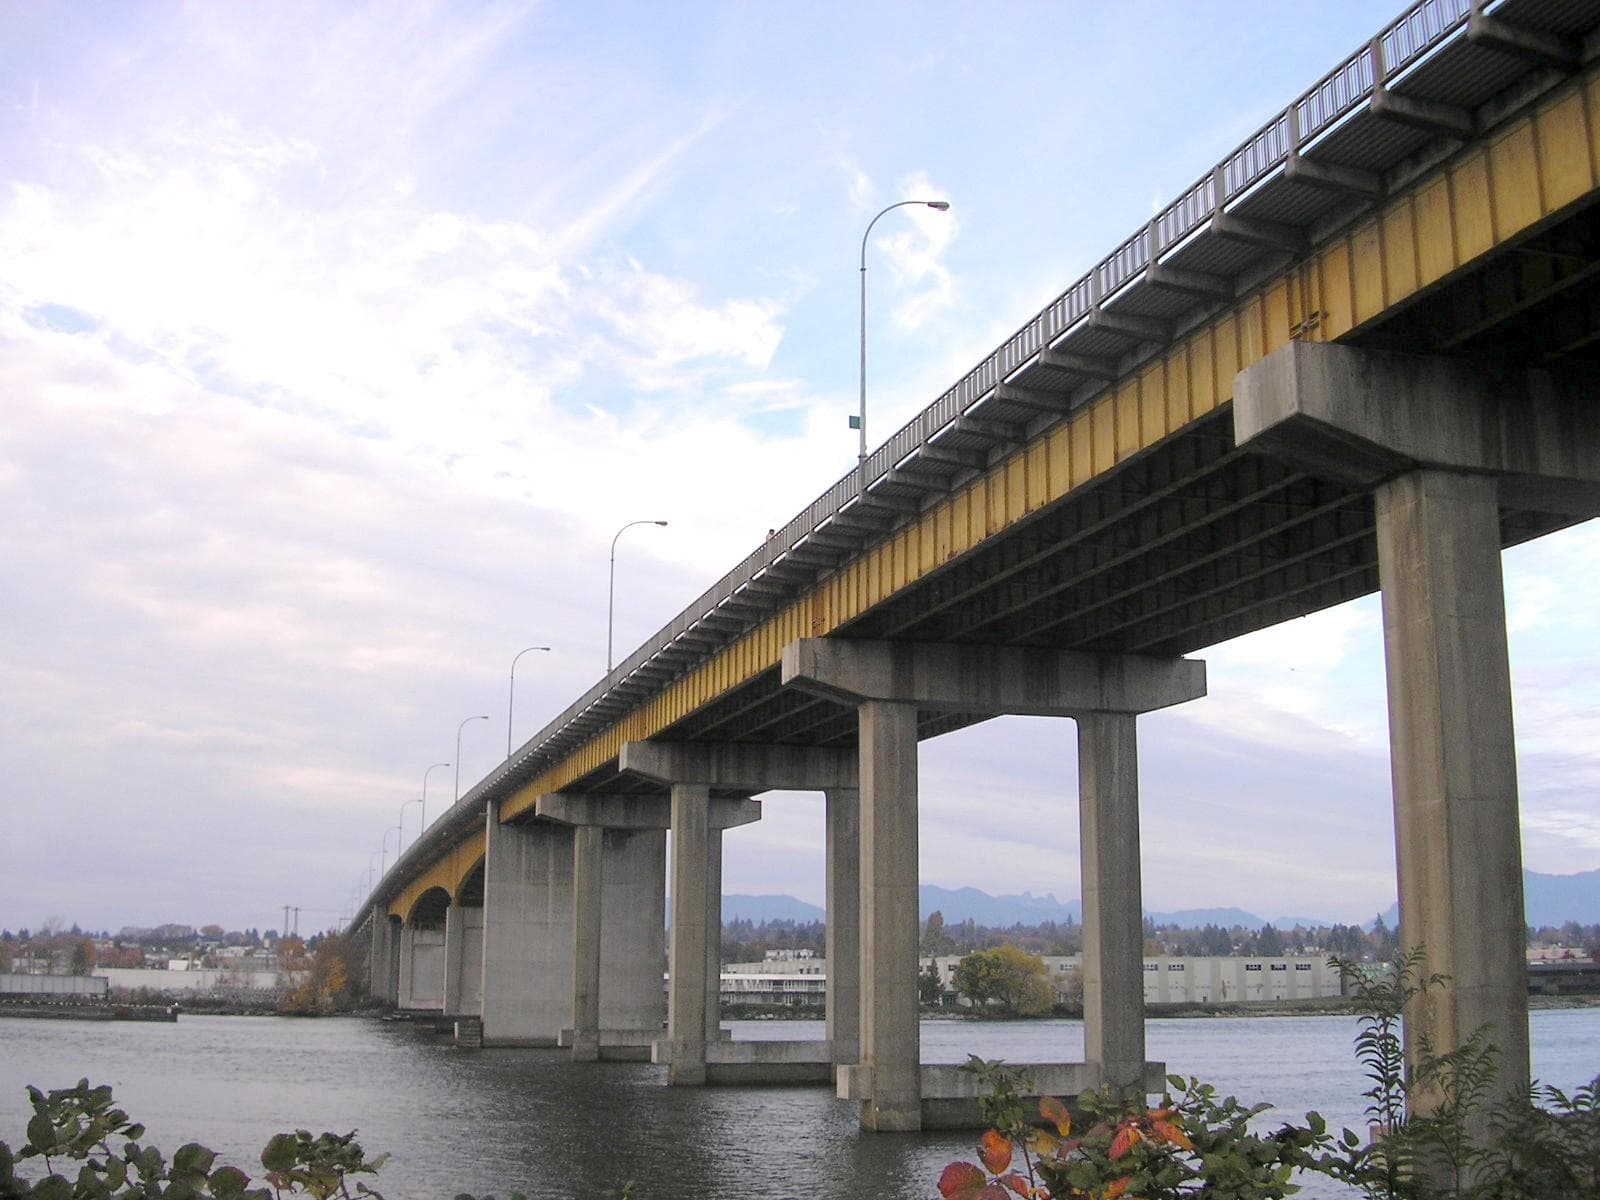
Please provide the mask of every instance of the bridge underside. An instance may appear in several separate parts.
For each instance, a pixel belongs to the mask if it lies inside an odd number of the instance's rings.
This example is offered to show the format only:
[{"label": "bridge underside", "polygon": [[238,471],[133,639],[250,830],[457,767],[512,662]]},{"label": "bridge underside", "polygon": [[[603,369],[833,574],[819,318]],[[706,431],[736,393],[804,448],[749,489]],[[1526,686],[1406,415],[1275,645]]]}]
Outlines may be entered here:
[{"label": "bridge underside", "polygon": [[[998,539],[843,627],[838,636],[866,639],[1007,645],[1158,655],[1181,655],[1378,591],[1373,494],[1299,472],[1263,455],[1235,447],[1231,407],[1222,408]],[[1348,340],[1353,344],[1540,368],[1600,358],[1600,207],[1590,205]],[[783,687],[773,668],[660,734],[664,740],[742,741],[844,747],[856,745],[856,709]],[[1561,512],[1508,509],[1501,514],[1502,544],[1508,547],[1573,524],[1580,518]],[[608,766],[571,785],[573,790],[666,792]],[[918,736],[928,738],[985,719],[981,714],[923,713]],[[893,495],[897,484],[887,479],[876,490]]]}]

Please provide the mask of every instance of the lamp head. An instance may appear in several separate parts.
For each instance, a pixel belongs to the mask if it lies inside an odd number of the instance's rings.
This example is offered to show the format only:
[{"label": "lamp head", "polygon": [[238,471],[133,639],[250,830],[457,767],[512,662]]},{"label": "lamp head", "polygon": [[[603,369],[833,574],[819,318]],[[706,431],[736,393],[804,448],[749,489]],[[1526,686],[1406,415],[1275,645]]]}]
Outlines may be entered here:
[{"label": "lamp head", "polygon": [[951,206],[949,202],[941,200],[925,202],[927,206],[938,211],[947,211]]}]

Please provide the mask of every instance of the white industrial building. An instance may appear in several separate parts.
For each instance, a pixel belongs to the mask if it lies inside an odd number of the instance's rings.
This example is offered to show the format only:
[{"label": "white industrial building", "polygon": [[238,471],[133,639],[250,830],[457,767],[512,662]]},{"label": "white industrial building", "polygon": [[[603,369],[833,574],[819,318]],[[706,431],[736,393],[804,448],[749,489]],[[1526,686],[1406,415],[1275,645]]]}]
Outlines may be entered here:
[{"label": "white industrial building", "polygon": [[720,994],[724,1004],[817,1005],[824,1006],[826,987],[826,964],[824,959],[807,950],[793,951],[769,951],[763,961],[725,964],[721,970]]},{"label": "white industrial building", "polygon": [[[1144,959],[1144,1000],[1147,1005],[1194,1003],[1229,1003],[1307,1000],[1342,996],[1342,979],[1325,956],[1248,957],[1236,956],[1176,957],[1160,956]],[[1081,955],[1064,956],[1041,956],[1059,1003],[1078,999],[1081,976]],[[922,958],[922,970],[936,969],[945,993],[955,993],[954,978],[961,954]]]}]

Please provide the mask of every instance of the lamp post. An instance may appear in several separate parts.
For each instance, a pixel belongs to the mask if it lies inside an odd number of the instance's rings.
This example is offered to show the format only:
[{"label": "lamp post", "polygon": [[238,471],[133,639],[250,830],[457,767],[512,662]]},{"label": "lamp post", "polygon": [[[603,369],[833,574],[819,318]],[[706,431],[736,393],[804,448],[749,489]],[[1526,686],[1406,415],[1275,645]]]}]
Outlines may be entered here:
[{"label": "lamp post", "polygon": [[455,773],[455,802],[460,800],[459,784],[462,732],[467,723],[476,720],[489,720],[487,714],[465,718],[458,726],[458,730],[456,746]]},{"label": "lamp post", "polygon": [[607,671],[608,676],[613,666],[614,593],[615,557],[617,542],[623,532],[636,525],[653,525],[665,527],[669,523],[665,520],[635,520],[627,523],[618,530],[611,541],[608,587]]},{"label": "lamp post", "polygon": [[[422,792],[422,810],[421,814],[422,822],[421,830],[419,830],[419,838],[426,827],[426,801],[428,777],[433,769],[452,766],[447,762],[432,764],[424,773]],[[459,749],[459,736],[458,738],[458,751]]]},{"label": "lamp post", "polygon": [[[399,822],[402,830],[402,834],[397,845],[397,862],[399,854],[403,851],[403,817],[405,809],[412,803],[421,803],[420,799],[415,798],[406,801],[400,806],[399,813]],[[420,840],[422,829],[419,828],[418,840]]]},{"label": "lamp post", "polygon": [[517,663],[524,654],[535,651],[550,651],[550,646],[532,646],[519,651],[514,657],[511,664],[508,702],[507,761],[511,758],[513,731],[512,717],[514,706],[514,693],[515,671]]},{"label": "lamp post", "polygon": [[871,230],[878,220],[889,212],[904,206],[925,206],[941,212],[950,209],[950,202],[942,200],[904,200],[887,206],[875,215],[868,224],[862,238],[860,262],[860,367],[859,371],[860,403],[856,424],[859,432],[858,465],[859,493],[865,495],[867,483],[866,474],[867,442],[866,415],[867,409],[866,338],[866,249]]},{"label": "lamp post", "polygon": [[[381,861],[382,865],[380,876],[385,875],[387,871],[387,836],[389,832],[399,832],[396,827],[387,828],[384,832],[381,851],[382,857]],[[398,859],[398,839],[397,837],[397,861]]]},{"label": "lamp post", "polygon": [[378,852],[372,852],[369,856],[369,867],[367,875],[367,892],[370,894],[373,888],[374,876],[374,867],[372,859],[377,856]]}]

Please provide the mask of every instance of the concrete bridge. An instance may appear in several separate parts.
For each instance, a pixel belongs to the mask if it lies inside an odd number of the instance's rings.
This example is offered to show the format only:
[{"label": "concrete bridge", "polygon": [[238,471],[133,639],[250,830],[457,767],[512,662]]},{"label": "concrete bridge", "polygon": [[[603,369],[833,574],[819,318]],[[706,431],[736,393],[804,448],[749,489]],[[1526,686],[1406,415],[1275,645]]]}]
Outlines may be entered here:
[{"label": "concrete bridge", "polygon": [[[653,1054],[681,1086],[783,1075],[833,1080],[870,1129],[903,1130],[961,1120],[964,1081],[920,1064],[917,1018],[917,742],[1004,713],[1072,717],[1078,733],[1087,1060],[1043,1072],[1044,1091],[1147,1087],[1161,1065],[1146,1063],[1142,1017],[1137,716],[1205,694],[1204,664],[1183,656],[1225,639],[1381,590],[1388,679],[1402,940],[1452,981],[1412,1003],[1405,1031],[1448,1051],[1485,1023],[1505,1055],[1499,1087],[1525,1088],[1528,1070],[1521,853],[1500,549],[1600,513],[1600,291],[1600,6],[1568,0],[1428,0],[1410,7],[1160,212],[463,797],[384,877],[351,926],[370,940],[373,988],[399,1005],[480,1016],[486,1043],[569,1044],[578,1058]],[[757,795],[789,788],[826,793],[828,1042],[759,1050],[719,1036],[716,1001],[722,832],[759,817]],[[673,831],[669,997],[661,992],[667,829]]]}]

